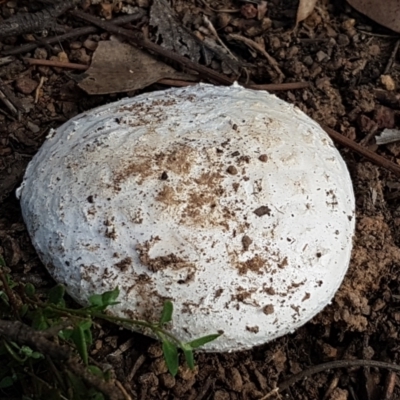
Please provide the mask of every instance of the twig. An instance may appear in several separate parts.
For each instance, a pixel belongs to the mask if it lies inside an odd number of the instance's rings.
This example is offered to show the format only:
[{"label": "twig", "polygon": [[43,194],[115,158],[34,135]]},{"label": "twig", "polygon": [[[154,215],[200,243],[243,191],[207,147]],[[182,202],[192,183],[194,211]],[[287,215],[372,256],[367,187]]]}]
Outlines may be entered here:
[{"label": "twig", "polygon": [[196,81],[187,81],[174,79],[170,79],[164,78],[166,79],[161,79],[156,83],[169,86],[180,87],[184,87],[197,85],[200,82]]},{"label": "twig", "polygon": [[397,54],[399,47],[400,43],[400,39],[398,40],[397,40],[388,62],[384,71],[384,75],[389,74]]},{"label": "twig", "polygon": [[341,368],[364,367],[371,367],[387,369],[395,371],[400,373],[400,366],[398,365],[385,362],[370,360],[360,359],[362,360],[339,360],[325,363],[313,366],[299,373],[294,375],[279,385],[279,391],[282,392],[288,389],[292,385],[297,382],[303,379],[311,376],[318,373],[328,370]]},{"label": "twig", "polygon": [[280,77],[284,78],[284,75],[279,66],[276,60],[264,49],[257,43],[254,41],[241,35],[237,34],[229,34],[228,38],[231,38],[235,40],[240,41],[244,43],[251,48],[257,51],[265,57],[270,64],[280,76]]},{"label": "twig", "polygon": [[0,334],[9,340],[14,341],[20,344],[26,344],[36,349],[40,352],[49,356],[59,361],[63,361],[68,360],[71,354],[68,348],[64,346],[59,346],[45,338],[42,333],[18,321],[12,321],[0,320]]},{"label": "twig", "polygon": [[79,0],[65,0],[57,3],[53,6],[35,13],[18,14],[0,23],[0,38],[34,32],[49,28],[54,24],[54,20],[65,12],[79,2]]},{"label": "twig", "polygon": [[391,371],[390,371],[386,379],[385,385],[384,396],[383,400],[391,400],[393,396],[393,392],[396,385],[396,376],[395,372]]},{"label": "twig", "polygon": [[118,27],[111,23],[100,20],[100,19],[80,11],[75,10],[69,13],[74,16],[96,25],[105,30],[125,37],[129,39],[138,46],[144,48],[153,52],[160,56],[167,58],[199,73],[200,75],[209,80],[213,80],[224,85],[230,85],[234,82],[224,75],[202,65],[195,63],[187,58],[170,51],[144,38],[140,33],[136,33],[126,29]]},{"label": "twig", "polygon": [[40,92],[42,88],[44,83],[47,78],[43,76],[41,76],[39,84],[36,89],[35,92],[35,97],[34,104],[37,104],[39,100]]},{"label": "twig", "polygon": [[124,400],[132,400],[132,398],[128,393],[120,381],[116,380],[115,383],[116,385],[119,389],[123,395],[124,396]]},{"label": "twig", "polygon": [[201,390],[197,393],[196,400],[202,400],[207,394],[207,393],[212,386],[214,385],[216,380],[215,377],[211,376],[207,378],[206,382],[202,385]]},{"label": "twig", "polygon": [[309,82],[289,82],[289,83],[267,84],[257,84],[243,85],[247,88],[256,90],[277,91],[291,90],[308,88],[310,86]]},{"label": "twig", "polygon": [[7,86],[6,86],[0,78],[0,99],[6,106],[14,116],[18,116],[18,111],[24,112],[24,109],[20,102]]},{"label": "twig", "polygon": [[139,369],[143,364],[146,360],[146,358],[142,353],[136,360],[130,371],[127,376],[127,382],[132,381],[132,380]]},{"label": "twig", "polygon": [[17,299],[13,292],[8,284],[7,279],[3,271],[3,268],[0,268],[0,279],[2,283],[3,289],[8,298],[10,304],[14,314],[17,319],[20,319],[19,309],[20,309],[18,300]]},{"label": "twig", "polygon": [[361,155],[373,163],[390,171],[398,177],[400,177],[400,166],[399,166],[387,159],[369,150],[349,139],[332,129],[322,124],[321,125],[322,127],[334,141],[344,146],[349,148],[355,152]]},{"label": "twig", "polygon": [[203,15],[203,22],[208,30],[214,36],[217,41],[225,50],[229,55],[231,57],[236,61],[238,61],[237,57],[234,56],[230,50],[220,38],[217,32],[217,31],[211,22],[207,17],[208,16]]},{"label": "twig", "polygon": [[66,68],[78,70],[86,70],[90,67],[89,66],[81,64],[65,62],[54,60],[35,59],[33,58],[23,58],[23,60],[28,62],[29,64],[34,65],[48,66],[62,68]]},{"label": "twig", "polygon": [[83,365],[79,363],[76,359],[69,359],[66,364],[74,373],[85,381],[85,382],[99,390],[103,393],[107,395],[110,400],[125,400],[125,397],[121,391],[117,390],[117,386],[111,383],[104,380],[104,379],[93,374]]},{"label": "twig", "polygon": [[[70,31],[64,34],[57,36],[49,38],[45,38],[41,39],[41,43],[30,43],[22,46],[7,50],[1,52],[2,55],[15,55],[30,52],[45,43],[50,45],[51,44],[59,43],[63,41],[92,33],[98,32],[98,28],[91,26],[86,27],[77,28]],[[135,22],[141,19],[146,13],[144,9],[139,9],[139,11],[135,14],[118,17],[112,20],[111,22],[116,25],[123,25],[129,23]]]},{"label": "twig", "polygon": [[[270,84],[259,84],[261,85],[252,84],[248,85],[244,84],[243,87],[250,89],[256,90],[277,91],[291,90],[300,89],[306,88],[310,86],[308,82],[291,82],[293,83]],[[198,81],[189,81],[170,79],[160,79],[157,83],[170,86],[182,87],[191,86],[195,85],[199,83]]]}]

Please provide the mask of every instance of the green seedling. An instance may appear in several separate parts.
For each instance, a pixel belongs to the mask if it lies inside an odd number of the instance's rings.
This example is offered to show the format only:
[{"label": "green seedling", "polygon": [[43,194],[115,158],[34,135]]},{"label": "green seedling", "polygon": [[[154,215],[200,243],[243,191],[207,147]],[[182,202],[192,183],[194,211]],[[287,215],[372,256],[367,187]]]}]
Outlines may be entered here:
[{"label": "green seedling", "polygon": [[43,335],[55,345],[67,347],[72,350],[72,354],[78,355],[89,374],[96,378],[92,381],[87,374],[80,374],[64,364],[58,364],[56,359],[52,360],[45,352],[41,352],[32,345],[11,340],[0,326],[0,357],[4,360],[0,366],[0,398],[9,396],[11,390],[22,391],[21,397],[31,400],[45,398],[58,400],[67,398],[82,399],[105,400],[104,387],[95,384],[97,378],[106,383],[110,381],[110,371],[104,372],[91,361],[89,349],[93,342],[92,333],[95,319],[105,320],[125,327],[149,329],[162,343],[163,354],[170,373],[176,376],[179,366],[179,354],[182,353],[189,368],[193,369],[195,365],[193,351],[198,348],[218,338],[220,334],[212,334],[184,343],[169,330],[173,321],[174,306],[170,299],[164,302],[160,317],[156,322],[116,317],[108,314],[108,308],[118,304],[119,288],[103,293],[90,296],[88,307],[74,308],[67,306],[65,287],[57,284],[44,295],[38,294],[35,287],[29,283],[24,285],[14,282],[7,270],[4,260],[0,257],[0,323],[10,321],[19,321],[33,331]]}]

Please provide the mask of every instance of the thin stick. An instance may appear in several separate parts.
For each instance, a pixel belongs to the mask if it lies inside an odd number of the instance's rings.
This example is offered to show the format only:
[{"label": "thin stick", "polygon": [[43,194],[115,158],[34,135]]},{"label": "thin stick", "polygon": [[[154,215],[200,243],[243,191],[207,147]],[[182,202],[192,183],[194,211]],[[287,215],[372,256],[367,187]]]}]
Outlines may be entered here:
[{"label": "thin stick", "polygon": [[400,166],[399,166],[387,159],[367,149],[355,142],[349,139],[332,129],[322,124],[321,125],[322,127],[334,141],[344,146],[349,148],[355,152],[361,155],[373,163],[390,171],[398,177],[400,177]]},{"label": "thin stick", "polygon": [[384,75],[389,74],[389,73],[396,58],[397,53],[399,48],[400,42],[400,40],[397,40],[394,48],[389,59],[385,69],[384,71]]},{"label": "thin stick", "polygon": [[41,76],[39,84],[37,87],[35,91],[35,97],[34,104],[36,104],[38,103],[41,89],[42,88],[44,83],[47,78],[46,78],[43,76]]},{"label": "thin stick", "polygon": [[308,88],[310,86],[309,82],[289,82],[289,83],[267,84],[257,84],[243,85],[247,88],[256,90],[277,91],[292,90]]},{"label": "thin stick", "polygon": [[277,62],[263,47],[254,41],[248,38],[238,34],[231,34],[227,37],[242,42],[254,50],[258,52],[264,56],[270,64],[281,77],[285,77]]},{"label": "thin stick", "polygon": [[151,51],[158,55],[179,63],[184,66],[197,72],[206,79],[215,81],[225,85],[230,85],[234,82],[224,75],[217,72],[211,69],[196,63],[187,58],[170,51],[146,39],[142,35],[123,28],[118,27],[111,23],[100,20],[100,19],[80,11],[75,10],[70,12],[70,14],[93,24],[105,30],[125,37],[131,40],[136,45]]},{"label": "thin stick", "polygon": [[360,359],[362,360],[339,360],[325,363],[313,366],[299,373],[294,375],[279,385],[279,391],[282,392],[288,389],[292,385],[300,380],[318,373],[328,370],[341,368],[364,367],[370,367],[381,368],[395,371],[400,373],[400,366],[398,365],[385,362],[370,360]]},{"label": "thin stick", "polygon": [[[59,43],[63,41],[92,33],[98,32],[98,28],[91,26],[87,27],[77,28],[70,31],[64,34],[57,36],[49,38],[45,38],[41,39],[41,43],[30,43],[22,46],[7,50],[1,52],[2,55],[15,55],[29,52],[34,50],[38,47],[44,44],[54,44]],[[135,14],[118,17],[112,20],[112,23],[116,25],[122,25],[140,20],[145,14],[144,10],[141,9]]]},{"label": "thin stick", "polygon": [[[261,85],[254,84],[247,85],[245,84],[241,86],[250,89],[257,90],[276,91],[293,90],[306,88],[311,85],[307,82],[290,82],[292,83],[270,84],[259,84]],[[170,79],[160,79],[157,83],[166,85],[171,86],[182,87],[191,86],[195,85],[199,83],[198,81],[189,81]]]},{"label": "thin stick", "polygon": [[28,62],[29,64],[34,65],[48,66],[62,68],[66,68],[78,70],[86,70],[90,67],[89,66],[81,64],[74,63],[64,62],[53,60],[36,59],[32,58],[23,58],[23,60]]}]

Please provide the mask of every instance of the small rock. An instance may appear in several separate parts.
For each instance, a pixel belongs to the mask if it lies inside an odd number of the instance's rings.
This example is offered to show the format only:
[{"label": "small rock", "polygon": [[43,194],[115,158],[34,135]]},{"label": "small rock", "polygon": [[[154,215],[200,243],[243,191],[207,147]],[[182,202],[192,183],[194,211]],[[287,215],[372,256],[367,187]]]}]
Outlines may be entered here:
[{"label": "small rock", "polygon": [[328,398],[328,400],[347,400],[348,398],[348,394],[347,390],[342,389],[338,387],[336,387],[333,391]]},{"label": "small rock", "polygon": [[81,49],[72,50],[70,54],[73,61],[77,61],[80,63],[87,65],[90,63],[91,57],[86,53],[86,49],[84,48],[79,48]]},{"label": "small rock", "polygon": [[327,61],[329,57],[326,53],[321,50],[317,52],[316,57],[316,58],[318,62]]},{"label": "small rock", "polygon": [[80,49],[82,47],[82,43],[78,41],[73,41],[75,42],[71,42],[70,45],[70,49],[73,50]]},{"label": "small rock", "polygon": [[313,64],[313,60],[311,56],[307,55],[308,56],[305,56],[303,60],[303,64],[307,66],[311,66]]},{"label": "small rock", "polygon": [[229,386],[233,391],[237,392],[241,392],[243,387],[243,381],[239,371],[237,368],[233,367],[234,368],[227,369],[227,379]]},{"label": "small rock", "polygon": [[149,8],[150,5],[149,0],[137,0],[136,2],[137,6],[141,7],[142,8]]},{"label": "small rock", "polygon": [[213,400],[229,400],[230,398],[230,396],[228,392],[220,390],[217,390],[214,394]]},{"label": "small rock", "polygon": [[98,42],[88,39],[84,41],[83,45],[86,49],[91,51],[95,51],[98,45]]},{"label": "small rock", "polygon": [[392,91],[396,89],[396,85],[393,79],[390,75],[381,75],[380,80],[385,89],[389,91]]},{"label": "small rock", "polygon": [[273,50],[276,50],[280,48],[281,47],[281,43],[280,39],[277,36],[273,36],[269,38],[269,42],[270,46]]},{"label": "small rock", "polygon": [[396,126],[395,113],[393,109],[383,106],[380,105],[375,107],[374,112],[374,121],[378,124],[379,128],[386,128],[391,129],[395,127]]},{"label": "small rock", "polygon": [[236,175],[238,172],[237,168],[235,166],[231,165],[227,168],[227,172],[232,175]]},{"label": "small rock", "polygon": [[40,130],[39,126],[30,121],[27,122],[27,127],[34,133],[38,133]]},{"label": "small rock", "polygon": [[68,55],[63,51],[60,51],[57,55],[57,59],[58,61],[68,63],[69,61]]},{"label": "small rock", "polygon": [[369,46],[369,54],[375,56],[376,56],[380,55],[381,51],[379,46],[375,44],[372,44],[374,45]]},{"label": "small rock", "polygon": [[243,5],[242,6],[240,10],[240,11],[244,18],[249,19],[255,18],[257,16],[258,12],[256,7],[251,3],[247,3]]},{"label": "small rock", "polygon": [[176,381],[174,376],[170,375],[172,374],[166,373],[159,376],[159,378],[160,384],[166,388],[169,389],[175,386]]},{"label": "small rock", "polygon": [[344,34],[339,34],[336,40],[339,47],[344,47],[349,45],[350,41],[350,40],[348,36]]},{"label": "small rock", "polygon": [[39,59],[47,59],[48,55],[48,53],[46,49],[44,48],[36,48],[34,52],[34,58]]},{"label": "small rock", "polygon": [[165,358],[158,358],[154,360],[154,361],[151,365],[151,369],[154,374],[158,376],[159,375],[167,373],[168,369],[168,368],[164,359]]},{"label": "small rock", "polygon": [[37,88],[38,84],[38,82],[37,82],[32,79],[28,77],[22,77],[15,81],[15,87],[20,93],[25,94],[30,94]]},{"label": "small rock", "polygon": [[155,358],[162,357],[163,355],[163,351],[161,346],[159,343],[155,343],[151,345],[150,345],[148,349],[147,350],[147,354],[148,354],[150,358]]}]

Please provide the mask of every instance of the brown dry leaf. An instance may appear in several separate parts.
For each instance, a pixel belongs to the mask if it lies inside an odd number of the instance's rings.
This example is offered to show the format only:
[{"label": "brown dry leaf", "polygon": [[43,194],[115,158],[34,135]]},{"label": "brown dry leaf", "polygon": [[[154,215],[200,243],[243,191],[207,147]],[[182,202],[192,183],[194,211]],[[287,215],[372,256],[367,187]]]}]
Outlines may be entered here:
[{"label": "brown dry leaf", "polygon": [[184,26],[179,21],[173,9],[166,0],[154,0],[150,13],[150,25],[156,28],[157,42],[161,42],[162,47],[175,52],[183,56],[187,57],[191,60],[197,62],[200,60],[203,51],[201,42]]},{"label": "brown dry leaf", "polygon": [[365,15],[374,21],[396,32],[400,32],[400,0],[387,0],[383,1],[379,0],[347,0],[349,4],[361,13]]},{"label": "brown dry leaf", "polygon": [[91,65],[78,85],[82,89],[89,94],[104,94],[124,92],[141,89],[165,78],[192,80],[194,76],[177,72],[172,68],[156,59],[150,55],[130,45],[114,41],[101,41],[98,46],[93,56]]},{"label": "brown dry leaf", "polygon": [[215,38],[206,38],[202,40],[194,35],[191,31],[182,24],[174,10],[166,0],[154,0],[150,12],[150,24],[155,30],[158,43],[165,48],[186,57],[197,63],[202,58],[206,59],[205,64],[210,65],[214,56],[228,66],[228,70],[238,75],[242,65],[231,53],[226,51],[226,47],[221,45]]},{"label": "brown dry leaf", "polygon": [[300,22],[307,18],[313,11],[317,2],[317,0],[300,0],[297,12],[296,19],[296,25]]}]

